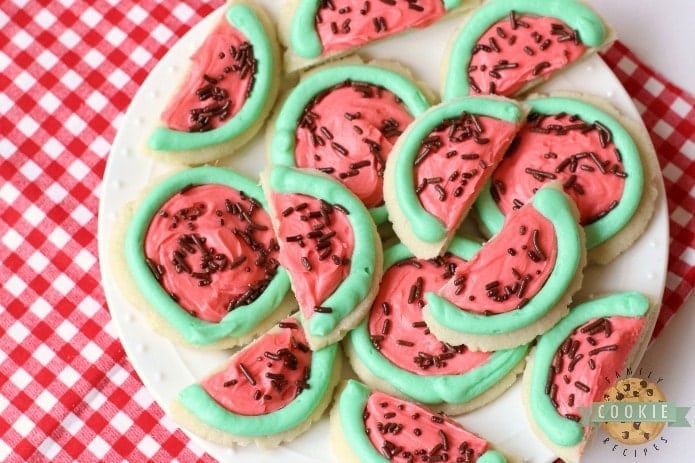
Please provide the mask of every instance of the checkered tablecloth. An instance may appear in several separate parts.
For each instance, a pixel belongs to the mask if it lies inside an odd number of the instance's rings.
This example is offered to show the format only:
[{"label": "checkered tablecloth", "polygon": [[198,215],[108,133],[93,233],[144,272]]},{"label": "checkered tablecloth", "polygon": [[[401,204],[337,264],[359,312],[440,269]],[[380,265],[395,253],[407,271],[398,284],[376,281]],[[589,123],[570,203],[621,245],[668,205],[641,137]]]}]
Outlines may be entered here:
[{"label": "checkered tablecloth", "polygon": [[[2,0],[0,8],[0,282],[0,461],[172,461],[213,460],[192,443],[162,412],[138,378],[117,339],[100,284],[96,234],[100,184],[112,140],[130,100],[150,70],[180,36],[224,1],[128,0],[90,2],[81,0]],[[667,286],[657,333],[681,306],[695,283],[695,220],[695,100],[641,63],[619,42],[603,56],[635,100],[657,148],[666,183],[672,235]]]}]

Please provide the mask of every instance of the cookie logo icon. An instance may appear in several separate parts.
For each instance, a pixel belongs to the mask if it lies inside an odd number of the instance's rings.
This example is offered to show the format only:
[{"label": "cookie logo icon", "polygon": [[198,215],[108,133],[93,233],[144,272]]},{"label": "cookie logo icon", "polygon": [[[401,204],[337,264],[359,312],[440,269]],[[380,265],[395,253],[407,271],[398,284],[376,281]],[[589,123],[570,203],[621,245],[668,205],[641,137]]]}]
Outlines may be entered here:
[{"label": "cookie logo icon", "polygon": [[[608,403],[631,404],[622,409],[622,417],[626,421],[610,421],[602,422],[601,425],[610,437],[622,443],[630,445],[640,445],[654,440],[664,428],[666,421],[652,421],[654,417],[648,421],[643,421],[638,404],[666,403],[666,397],[656,384],[641,378],[630,377],[619,381],[604,392],[603,401]],[[637,413],[624,413],[634,409]],[[606,410],[606,415],[610,416],[611,410]]]}]

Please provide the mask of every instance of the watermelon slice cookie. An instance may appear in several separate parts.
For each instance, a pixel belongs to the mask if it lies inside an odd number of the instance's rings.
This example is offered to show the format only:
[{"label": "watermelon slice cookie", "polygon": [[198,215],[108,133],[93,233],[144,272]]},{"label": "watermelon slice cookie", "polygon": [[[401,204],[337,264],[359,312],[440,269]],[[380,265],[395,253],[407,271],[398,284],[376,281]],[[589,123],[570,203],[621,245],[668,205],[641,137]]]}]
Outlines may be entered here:
[{"label": "watermelon slice cookie", "polygon": [[223,366],[199,382],[181,390],[172,404],[172,414],[180,425],[207,440],[223,445],[232,446],[236,444],[243,445],[253,442],[260,447],[271,447],[293,439],[306,430],[321,417],[331,400],[334,389],[340,377],[341,359],[337,345],[332,345],[316,351],[309,349],[300,321],[292,317],[283,320],[278,325],[255,341],[234,354]]},{"label": "watermelon slice cookie", "polygon": [[466,95],[487,94],[516,95],[545,80],[561,69],[599,49],[606,47],[613,39],[613,34],[606,23],[584,3],[576,0],[493,0],[476,10],[455,34],[443,64],[445,81],[443,94],[445,99]]},{"label": "watermelon slice cookie", "polygon": [[642,143],[639,129],[617,114],[604,102],[595,98],[591,101],[604,106],[605,110],[577,96],[557,96],[529,99],[532,111],[514,143],[494,173],[489,187],[481,194],[477,205],[485,228],[493,234],[502,225],[504,216],[526,203],[538,188],[550,181],[561,181],[563,189],[576,203],[580,213],[580,222],[585,231],[590,260],[607,263],[632,244],[644,229],[653,210],[656,193],[654,186],[653,149],[648,141]]},{"label": "watermelon slice cookie", "polygon": [[407,71],[399,72],[374,65],[354,64],[343,64],[324,67],[305,77],[286,98],[272,127],[271,160],[273,164],[315,169],[331,176],[345,185],[367,206],[378,224],[386,222],[386,212],[383,202],[383,178],[386,161],[394,144],[413,119],[429,107],[427,99],[415,83],[408,78]]},{"label": "watermelon slice cookie", "polygon": [[450,345],[439,340],[432,335],[422,317],[425,292],[435,291],[445,284],[465,262],[479,250],[480,244],[463,238],[455,238],[446,255],[433,259],[417,259],[400,243],[384,251],[385,272],[381,280],[379,291],[367,318],[350,333],[345,348],[354,370],[370,387],[401,397],[413,399],[454,416],[477,408],[492,400],[511,386],[522,369],[527,346],[496,352],[472,352],[463,345]]},{"label": "watermelon slice cookie", "polygon": [[382,248],[373,220],[360,201],[341,184],[326,175],[307,170],[277,166],[262,176],[269,200],[273,223],[280,245],[280,263],[288,270],[293,290],[299,304],[309,343],[314,350],[338,341],[364,317],[375,297],[382,272]]},{"label": "watermelon slice cookie", "polygon": [[510,348],[528,343],[552,326],[567,313],[572,295],[581,285],[586,253],[582,229],[578,226],[576,209],[570,199],[553,184],[540,189],[528,204],[508,216],[501,230],[475,255],[463,265],[458,266],[453,276],[438,292],[425,294],[428,304],[423,311],[424,320],[437,338],[452,345],[466,344],[470,349],[488,351]]},{"label": "watermelon slice cookie", "polygon": [[181,171],[155,184],[139,203],[126,205],[118,218],[110,255],[117,280],[130,300],[147,314],[155,329],[175,341],[194,347],[223,348],[244,344],[288,314],[293,307],[288,275],[278,262],[279,249],[266,208],[263,192],[255,182],[230,170],[214,167],[199,167]]},{"label": "watermelon slice cookie", "polygon": [[172,95],[162,113],[160,122],[147,141],[147,146],[151,154],[166,161],[189,164],[201,164],[230,155],[245,143],[259,130],[272,108],[278,92],[278,75],[281,68],[279,47],[275,35],[274,26],[263,9],[253,3],[242,0],[233,3],[224,13],[191,58],[191,64],[186,75]]},{"label": "watermelon slice cookie", "polygon": [[372,391],[357,381],[349,380],[341,391],[331,412],[331,438],[335,454],[342,463],[364,462],[369,463],[432,461],[484,463],[504,463],[508,460],[483,438],[467,430],[460,424],[442,413],[434,413],[421,405],[400,399],[376,390]]},{"label": "watermelon slice cookie", "polygon": [[384,182],[384,192],[387,210],[395,232],[412,253],[421,258],[432,258],[444,252],[457,229],[523,123],[524,109],[516,102],[498,97],[468,97],[449,101],[436,106],[419,116],[400,137],[387,164]]},{"label": "watermelon slice cookie", "polygon": [[570,314],[540,338],[536,347],[530,356],[524,375],[523,397],[528,418],[536,434],[557,456],[570,463],[579,461],[593,429],[581,424],[583,409],[603,400],[603,395],[619,378],[626,368],[633,368],[639,363],[651,334],[654,317],[658,311],[650,310],[650,302],[639,293],[626,292],[595,299],[579,304],[571,310]]},{"label": "watermelon slice cookie", "polygon": [[294,71],[357,49],[362,46],[384,38],[398,34],[412,28],[424,28],[450,13],[461,13],[480,4],[480,0],[375,0],[290,0],[284,7],[284,13],[281,17],[280,26],[281,38],[288,48],[285,59],[289,71]]}]

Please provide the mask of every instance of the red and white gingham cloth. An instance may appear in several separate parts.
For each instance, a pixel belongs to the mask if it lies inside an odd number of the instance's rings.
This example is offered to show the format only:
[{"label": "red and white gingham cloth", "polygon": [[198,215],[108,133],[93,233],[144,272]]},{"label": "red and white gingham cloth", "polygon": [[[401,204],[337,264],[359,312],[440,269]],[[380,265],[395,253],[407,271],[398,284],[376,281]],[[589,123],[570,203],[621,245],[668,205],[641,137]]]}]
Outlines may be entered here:
[{"label": "red and white gingham cloth", "polygon": [[[100,283],[96,238],[99,189],[111,143],[125,109],[150,70],[174,42],[194,24],[222,4],[223,0],[186,2],[173,0],[112,0],[97,2],[78,0],[3,0],[0,4],[0,287],[0,461],[130,461],[213,460],[194,445],[162,412],[137,377],[117,340]],[[671,223],[671,250],[666,292],[657,332],[680,307],[695,283],[695,125],[695,100],[641,63],[619,42],[603,56],[633,97],[651,133],[664,173]]]}]

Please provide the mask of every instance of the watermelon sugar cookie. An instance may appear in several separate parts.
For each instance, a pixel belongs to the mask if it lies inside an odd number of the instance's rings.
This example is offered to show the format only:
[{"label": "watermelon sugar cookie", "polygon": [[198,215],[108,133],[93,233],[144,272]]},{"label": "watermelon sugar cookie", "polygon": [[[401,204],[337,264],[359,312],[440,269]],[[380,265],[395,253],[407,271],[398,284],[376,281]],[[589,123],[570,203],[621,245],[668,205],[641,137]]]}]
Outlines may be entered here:
[{"label": "watermelon sugar cookie", "polygon": [[285,55],[286,69],[291,72],[316,64],[327,59],[336,57],[378,40],[401,33],[412,28],[423,28],[439,20],[445,15],[464,12],[480,4],[480,0],[325,0],[288,0],[283,8],[279,23],[280,37],[288,49]]},{"label": "watermelon sugar cookie", "polygon": [[603,400],[604,393],[617,381],[626,368],[634,368],[639,363],[651,334],[658,310],[650,310],[650,301],[638,292],[624,292],[590,300],[572,308],[570,314],[540,338],[529,358],[523,379],[523,399],[528,419],[538,437],[559,457],[569,463],[579,462],[593,429],[580,423],[582,416],[581,409]]},{"label": "watermelon sugar cookie", "polygon": [[327,175],[310,170],[276,166],[261,176],[268,197],[273,225],[280,245],[279,261],[289,274],[293,290],[298,302],[309,345],[315,350],[338,341],[364,317],[375,297],[382,272],[382,247],[373,220],[359,199],[338,182]]},{"label": "watermelon sugar cookie", "polygon": [[179,392],[171,407],[173,416],[180,425],[207,440],[226,446],[243,445],[253,442],[260,448],[272,447],[290,441],[308,429],[315,422],[319,420],[332,399],[333,391],[339,380],[342,362],[337,343],[314,352],[308,346],[300,321],[290,316],[255,341],[234,354],[226,363],[198,383],[189,386]]},{"label": "watermelon sugar cookie", "polygon": [[442,66],[444,85],[443,95],[446,100],[458,96],[482,94],[516,95],[549,78],[555,73],[580,59],[608,46],[614,39],[614,32],[586,3],[576,0],[491,0],[473,12],[452,38]]},{"label": "watermelon sugar cookie", "polygon": [[570,196],[579,209],[580,221],[585,230],[590,262],[607,263],[633,243],[644,230],[653,212],[656,196],[656,184],[659,172],[653,147],[643,128],[621,115],[606,102],[596,97],[576,94],[556,94],[548,97],[535,97],[527,101],[531,111],[524,126],[492,176],[492,181],[479,197],[477,207],[484,230],[494,233],[503,223],[504,217],[527,202],[538,188],[551,181],[561,182],[564,192]]},{"label": "watermelon sugar cookie", "polygon": [[584,233],[579,225],[576,208],[572,202],[559,188],[558,184],[551,184],[539,190],[528,203],[507,217],[501,230],[468,261],[458,267],[447,283],[437,292],[426,293],[427,306],[423,310],[424,321],[437,338],[452,345],[463,344],[474,350],[491,351],[510,348],[528,343],[551,327],[566,314],[573,294],[580,288],[586,259]]},{"label": "watermelon sugar cookie", "polygon": [[279,85],[278,78],[281,68],[281,59],[273,23],[262,8],[247,0],[233,0],[191,58],[191,63],[186,74],[171,96],[161,114],[159,123],[149,136],[146,145],[152,155],[164,161],[187,164],[201,164],[230,155],[255,135],[262,126],[276,99]]},{"label": "watermelon sugar cookie", "polygon": [[419,461],[434,461],[484,463],[507,463],[503,454],[493,449],[487,440],[467,430],[460,424],[444,414],[433,412],[421,405],[397,398],[377,390],[371,390],[355,380],[348,380],[339,394],[331,412],[330,425],[331,440],[335,454],[341,463],[381,463],[390,462],[405,463]]},{"label": "watermelon sugar cookie", "polygon": [[384,179],[384,192],[386,207],[395,232],[412,253],[421,258],[432,258],[444,252],[460,224],[465,218],[473,203],[514,138],[524,120],[525,110],[516,102],[499,97],[467,97],[448,101],[433,107],[418,117],[399,138],[386,164]]},{"label": "watermelon sugar cookie", "polygon": [[278,262],[279,249],[265,204],[265,197],[256,182],[227,169],[206,166],[180,171],[153,185],[140,200],[124,207],[117,219],[109,256],[118,282],[133,305],[144,311],[156,331],[177,342],[194,347],[219,349],[244,344],[266,330],[296,307],[291,295],[288,275]]},{"label": "watermelon sugar cookie", "polygon": [[325,66],[305,76],[286,97],[269,129],[271,163],[275,165],[311,168],[329,175],[342,183],[358,197],[370,210],[378,225],[386,220],[383,190],[383,180],[385,165],[393,146],[413,119],[429,107],[428,100],[415,82],[411,80],[409,71],[393,63],[369,64],[343,62],[339,64]]},{"label": "watermelon sugar cookie", "polygon": [[451,345],[437,339],[429,330],[422,316],[425,292],[435,291],[445,284],[465,262],[479,250],[480,244],[463,238],[454,238],[447,254],[433,259],[416,259],[402,243],[384,250],[384,262],[385,272],[381,280],[378,294],[366,319],[351,331],[344,344],[346,352],[357,375],[372,388],[384,391],[397,396],[414,400],[451,415],[468,412],[491,401],[511,386],[523,368],[527,346],[495,352],[472,352],[464,345]]}]

